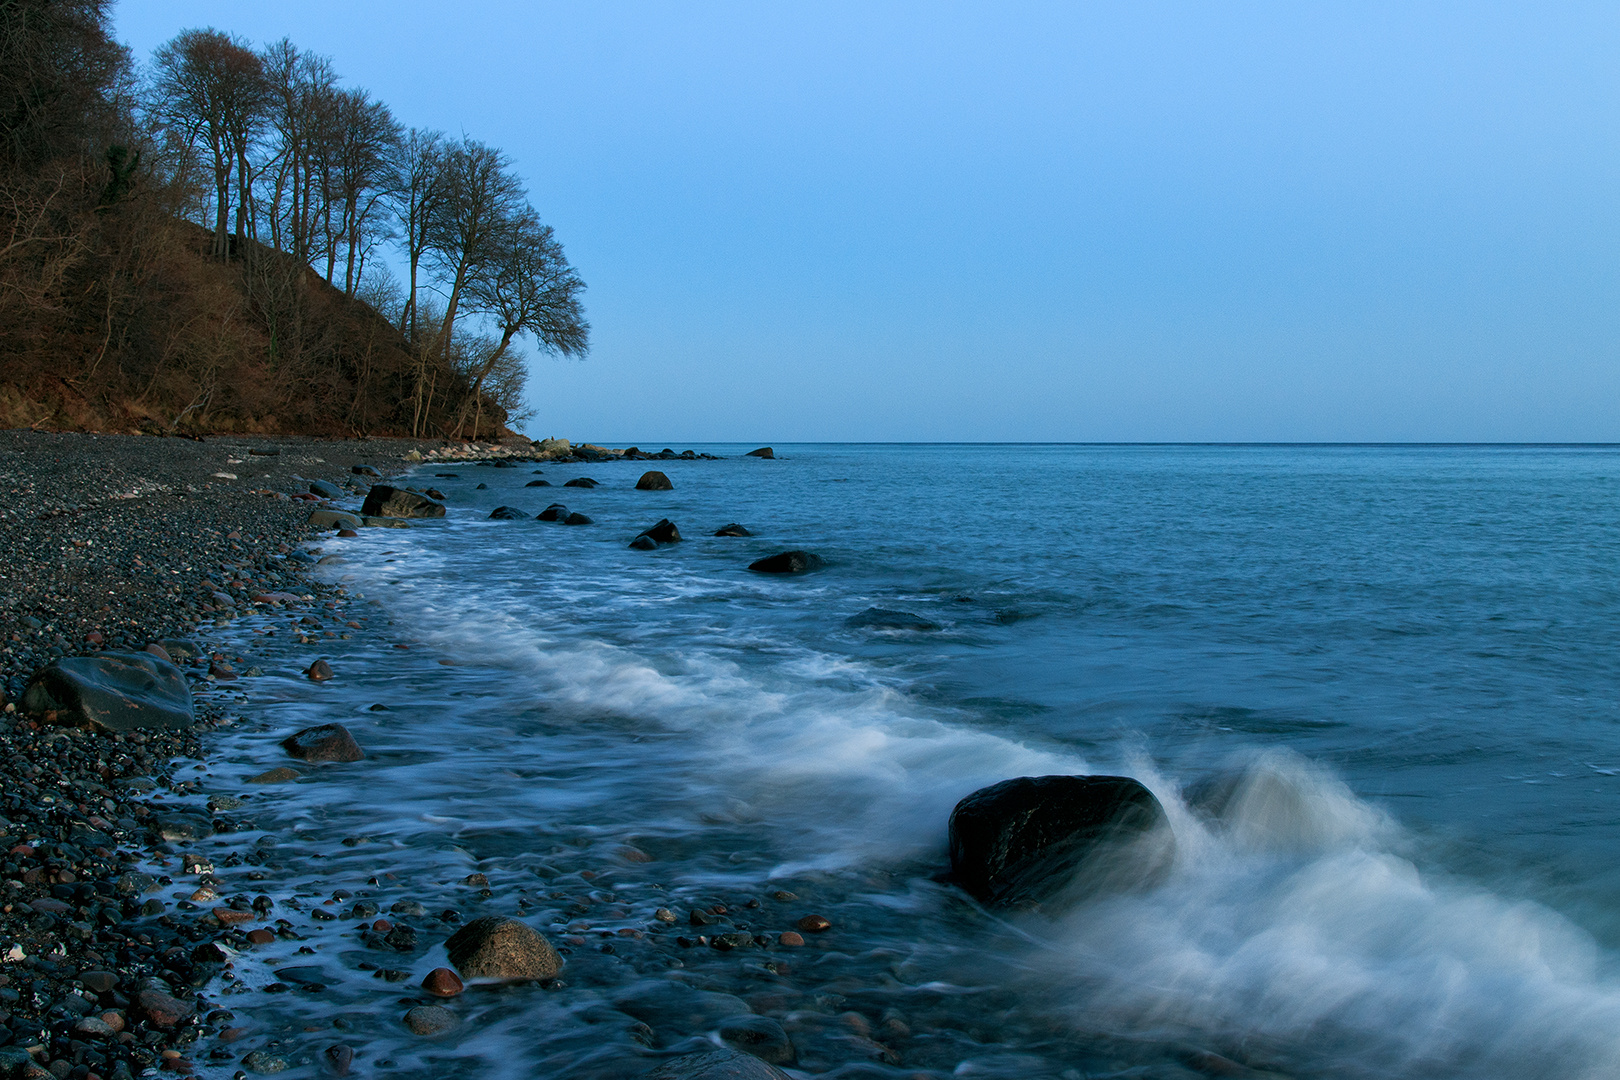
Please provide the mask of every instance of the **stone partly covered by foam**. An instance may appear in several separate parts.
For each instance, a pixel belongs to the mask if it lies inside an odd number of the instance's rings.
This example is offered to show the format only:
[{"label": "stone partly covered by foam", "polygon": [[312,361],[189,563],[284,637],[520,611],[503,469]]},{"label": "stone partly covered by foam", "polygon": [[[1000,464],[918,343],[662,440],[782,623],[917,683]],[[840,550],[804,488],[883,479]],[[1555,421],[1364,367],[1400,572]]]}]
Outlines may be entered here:
[{"label": "stone partly covered by foam", "polygon": [[1161,803],[1139,782],[1129,777],[1059,775],[1015,778],[975,791],[957,804],[949,818],[949,843],[953,876],[959,885],[980,901],[997,906],[1060,908],[1092,895],[1141,887],[1161,880],[1174,858],[1174,839]]},{"label": "stone partly covered by foam", "polygon": [[373,486],[367,494],[362,507],[362,515],[370,516],[404,518],[436,518],[445,516],[445,507],[427,496],[386,485],[379,484]]},{"label": "stone partly covered by foam", "polygon": [[512,980],[526,979],[541,980],[553,978],[561,971],[562,960],[544,936],[525,923],[499,916],[485,916],[469,922],[446,941],[446,950],[451,963],[463,977]]},{"label": "stone partly covered by foam", "polygon": [[365,756],[350,732],[341,724],[326,724],[304,729],[285,739],[281,744],[289,755],[297,759],[313,763],[336,762],[352,762],[362,760]]},{"label": "stone partly covered by foam", "polygon": [[62,658],[35,672],[21,701],[24,712],[53,716],[56,722],[99,729],[111,733],[159,729],[183,729],[191,726],[195,715],[190,691],[183,673],[175,665],[155,655],[144,653],[103,653],[95,656]]}]

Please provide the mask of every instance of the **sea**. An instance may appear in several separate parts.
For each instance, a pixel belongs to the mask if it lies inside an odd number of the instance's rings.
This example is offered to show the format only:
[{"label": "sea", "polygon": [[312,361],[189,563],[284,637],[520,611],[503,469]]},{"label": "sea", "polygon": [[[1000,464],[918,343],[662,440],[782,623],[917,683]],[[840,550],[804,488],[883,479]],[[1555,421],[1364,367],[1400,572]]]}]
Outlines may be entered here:
[{"label": "sea", "polygon": [[[267,673],[237,698],[209,784],[249,795],[245,830],[217,839],[264,864],[297,937],[239,958],[226,1003],[295,1066],[288,1076],[322,1074],[318,1050],[336,1036],[359,1048],[365,1076],[639,1077],[663,1056],[717,1045],[725,1012],[768,1016],[761,1042],[794,1077],[1043,1077],[1600,1078],[1620,1071],[1620,446],[776,444],[773,460],[744,456],[750,445],[693,445],[721,460],[419,465],[403,482],[442,491],[447,517],[312,543],[319,575],[351,598],[355,628],[305,641],[294,614],[245,619],[223,633]],[[1048,913],[987,911],[948,881],[947,820],[958,799],[1011,776],[1128,774],[1158,796],[1176,834],[1175,864],[1159,885]],[[410,1035],[398,1020],[458,919],[495,912],[523,918],[567,951],[557,984],[477,987],[447,1003],[459,1026],[435,1040]],[[326,721],[346,724],[369,756],[275,788],[244,783],[278,761],[275,738]],[[348,910],[365,897],[416,928],[427,951],[389,957]],[[819,553],[826,568],[794,577],[749,572],[751,561],[786,549]],[[650,552],[627,547],[637,532],[667,517],[685,539]],[[807,914],[832,924],[796,949],[775,944]],[[772,943],[723,951],[697,941],[724,928]],[[594,519],[577,527],[533,520],[553,501]],[[1213,811],[1198,796],[1221,777],[1239,793]],[[917,616],[914,626],[866,625],[870,608]],[[338,673],[320,685],[298,675],[318,655]],[[645,469],[666,472],[674,490],[635,490]],[[498,505],[524,510],[524,520],[490,520]]]}]

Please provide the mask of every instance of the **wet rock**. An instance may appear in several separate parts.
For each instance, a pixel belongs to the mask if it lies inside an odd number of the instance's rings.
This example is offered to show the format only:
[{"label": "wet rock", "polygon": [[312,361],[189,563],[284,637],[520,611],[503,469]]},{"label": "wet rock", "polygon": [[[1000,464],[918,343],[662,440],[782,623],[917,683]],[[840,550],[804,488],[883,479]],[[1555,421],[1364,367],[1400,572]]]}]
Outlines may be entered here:
[{"label": "wet rock", "polygon": [[34,673],[20,703],[24,712],[43,714],[59,723],[87,726],[115,734],[146,730],[190,728],[194,719],[193,701],[184,674],[176,666],[148,653],[102,653],[95,656],[62,658]]},{"label": "wet rock", "polygon": [[634,538],[628,545],[629,549],[640,550],[656,550],[659,544],[649,536],[642,534]]},{"label": "wet rock", "polygon": [[288,754],[300,760],[316,763],[327,762],[352,762],[362,760],[365,755],[348,730],[341,724],[326,724],[304,729],[287,738],[281,744]]},{"label": "wet rock", "polygon": [[844,624],[849,627],[925,631],[940,629],[937,624],[913,613],[873,607],[847,619]]},{"label": "wet rock", "polygon": [[656,524],[644,530],[638,535],[637,539],[646,538],[653,540],[655,544],[671,544],[681,542],[682,538],[676,525],[668,519],[661,519]]},{"label": "wet rock", "polygon": [[540,932],[519,921],[498,916],[485,916],[469,922],[445,942],[450,962],[465,978],[517,979],[553,979],[562,968],[562,960]]},{"label": "wet rock", "polygon": [[715,531],[713,535],[719,537],[748,537],[754,535],[752,532],[742,525],[737,523],[730,523]]},{"label": "wet rock", "polygon": [[363,526],[362,520],[360,516],[347,512],[328,509],[318,509],[311,512],[306,524],[321,529],[357,529]]},{"label": "wet rock", "polygon": [[303,672],[311,681],[325,681],[334,677],[334,673],[328,662],[323,659],[317,659]]},{"label": "wet rock", "polygon": [[489,516],[489,520],[528,520],[528,514],[513,507],[503,505],[492,511]]},{"label": "wet rock", "polygon": [[119,984],[119,978],[114,972],[95,970],[80,972],[79,979],[86,988],[98,994],[109,992]]},{"label": "wet rock", "polygon": [[812,933],[823,933],[832,927],[830,921],[818,914],[810,914],[799,919],[796,924],[797,928],[801,931]]},{"label": "wet rock", "polygon": [[569,514],[569,509],[564,505],[557,502],[547,507],[537,515],[537,520],[546,521],[563,521]]},{"label": "wet rock", "polygon": [[337,1076],[347,1076],[351,1069],[354,1056],[354,1049],[342,1044],[336,1044],[326,1049],[324,1053],[331,1071]]},{"label": "wet rock", "polygon": [[599,482],[591,478],[584,477],[567,480],[563,486],[567,487],[584,488],[595,488],[600,486]]},{"label": "wet rock", "polygon": [[731,1050],[719,1050],[683,1055],[670,1059],[647,1075],[647,1080],[791,1080],[787,1073],[769,1063],[751,1055]]},{"label": "wet rock", "polygon": [[525,484],[525,487],[536,487],[551,486],[550,482],[543,479],[535,479]]},{"label": "wet rock", "polygon": [[783,947],[794,948],[803,947],[805,943],[805,939],[798,933],[794,931],[788,931],[781,934],[778,939],[778,943]]},{"label": "wet rock", "polygon": [[644,473],[638,480],[635,486],[636,490],[647,491],[660,491],[673,490],[673,485],[664,472],[654,470]]},{"label": "wet rock", "polygon": [[746,456],[764,459],[774,459],[774,454],[773,449],[767,446],[758,448],[754,450],[747,452]]},{"label": "wet rock", "polygon": [[155,989],[146,989],[139,992],[136,1003],[137,1010],[153,1026],[164,1028],[172,1027],[189,1018],[195,1010],[195,1003],[179,999]]},{"label": "wet rock", "polygon": [[594,519],[582,513],[576,512],[571,512],[563,520],[563,524],[568,525],[584,525],[594,523]]},{"label": "wet rock", "polygon": [[729,994],[696,990],[683,985],[668,982],[645,985],[613,1000],[616,1009],[655,1028],[668,1027],[689,1031],[712,1030],[720,1021],[752,1013],[750,1007],[740,998]]},{"label": "wet rock", "polygon": [[395,517],[371,516],[367,515],[361,518],[362,527],[369,528],[395,528],[399,529],[410,528],[409,523],[403,519]]},{"label": "wet rock", "polygon": [[446,1033],[457,1026],[457,1020],[454,1014],[440,1006],[418,1006],[406,1011],[403,1020],[406,1027],[414,1034],[425,1037],[431,1037]]},{"label": "wet rock", "polygon": [[351,472],[353,475],[369,477],[381,477],[380,471],[370,466],[357,464],[351,466]]},{"label": "wet rock", "polygon": [[373,486],[367,494],[362,507],[362,513],[369,516],[404,518],[436,518],[445,516],[445,506],[423,495],[386,485],[379,484]]},{"label": "wet rock", "polygon": [[775,1065],[793,1064],[795,1054],[791,1041],[780,1023],[768,1017],[746,1015],[729,1018],[721,1022],[718,1032],[722,1041],[735,1048]]},{"label": "wet rock", "polygon": [[1128,776],[1061,776],[1019,777],[974,792],[955,805],[948,823],[952,873],[958,884],[980,901],[997,906],[1062,906],[1098,892],[1132,888],[1157,882],[1167,871],[1174,855],[1174,842],[1164,810],[1152,793]]},{"label": "wet rock", "polygon": [[453,997],[463,992],[464,984],[455,972],[447,968],[441,967],[434,969],[425,976],[421,985],[429,993],[439,997]]},{"label": "wet rock", "polygon": [[296,770],[285,766],[280,766],[248,778],[247,782],[255,784],[266,784],[287,782],[298,779],[302,774]]},{"label": "wet rock", "polygon": [[749,569],[756,572],[774,574],[799,574],[811,572],[824,568],[826,564],[824,559],[815,553],[799,550],[784,552],[757,560],[749,565]]},{"label": "wet rock", "polygon": [[308,481],[308,492],[327,499],[337,499],[343,497],[344,491],[336,485],[326,481],[318,480]]}]

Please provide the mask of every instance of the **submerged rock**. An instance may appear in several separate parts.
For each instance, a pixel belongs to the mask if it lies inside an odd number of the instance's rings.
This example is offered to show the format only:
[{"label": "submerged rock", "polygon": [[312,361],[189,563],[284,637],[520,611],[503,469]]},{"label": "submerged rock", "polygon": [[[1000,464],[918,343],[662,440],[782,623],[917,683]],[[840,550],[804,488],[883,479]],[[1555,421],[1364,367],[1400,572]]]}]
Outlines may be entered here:
[{"label": "submerged rock", "polygon": [[281,744],[290,756],[305,761],[314,763],[331,762],[352,762],[362,760],[365,756],[349,731],[341,724],[325,724],[304,729],[285,739]]},{"label": "submerged rock", "polygon": [[939,629],[939,625],[913,613],[872,607],[847,619],[845,625],[852,627],[862,627],[884,629],[898,629],[923,631]]},{"label": "submerged rock", "polygon": [[822,557],[811,552],[797,550],[784,552],[757,560],[749,565],[749,569],[756,572],[775,574],[796,574],[812,572],[824,568],[826,563]]},{"label": "submerged rock", "polygon": [[445,516],[445,506],[423,495],[386,485],[379,484],[373,486],[365,497],[362,509],[363,515],[402,518],[436,518]]},{"label": "submerged rock", "polygon": [[658,471],[648,471],[639,478],[635,486],[636,490],[647,491],[658,491],[673,490],[673,485],[665,473]]},{"label": "submerged rock", "polygon": [[529,515],[525,512],[509,506],[499,506],[489,514],[489,520],[527,520]]},{"label": "submerged rock", "polygon": [[183,729],[191,726],[195,715],[190,691],[183,673],[173,664],[151,653],[108,652],[89,657],[69,657],[55,661],[33,674],[21,701],[23,712],[45,715],[59,723],[91,727],[111,733],[158,729]]},{"label": "submerged rock", "polygon": [[1140,782],[1126,776],[1053,776],[1014,778],[972,793],[957,804],[948,820],[952,873],[958,884],[980,901],[997,906],[1063,906],[1099,892],[1124,890],[1157,882],[1167,871],[1174,855],[1174,840],[1162,805]]},{"label": "submerged rock", "polygon": [[569,509],[564,505],[557,502],[547,507],[537,515],[537,520],[546,521],[563,521],[569,514]]},{"label": "submerged rock", "polygon": [[718,1030],[721,1040],[733,1047],[774,1065],[792,1064],[795,1059],[794,1048],[783,1026],[775,1020],[765,1016],[747,1015],[727,1019],[721,1022]]},{"label": "submerged rock", "polygon": [[600,486],[597,480],[586,477],[582,477],[566,481],[563,486],[577,488],[594,488]]},{"label": "submerged rock", "polygon": [[415,1035],[429,1037],[445,1033],[456,1027],[458,1023],[456,1016],[445,1007],[428,1005],[413,1007],[404,1014],[403,1021],[406,1027]]},{"label": "submerged rock", "polygon": [[647,1080],[792,1080],[787,1073],[760,1058],[732,1050],[716,1050],[683,1055],[672,1058],[647,1075]]},{"label": "submerged rock", "polygon": [[568,525],[582,525],[594,523],[594,519],[582,513],[576,512],[570,512],[563,520],[563,524]]},{"label": "submerged rock", "polygon": [[543,479],[538,479],[536,480],[532,480],[525,485],[525,487],[536,487],[551,486],[550,482]]},{"label": "submerged rock", "polygon": [[485,916],[468,923],[445,942],[447,954],[454,967],[466,978],[517,979],[553,979],[562,968],[562,960],[543,935],[525,923],[499,916]]},{"label": "submerged rock", "polygon": [[719,537],[748,537],[754,535],[752,532],[742,525],[737,523],[730,523],[715,531],[713,535]]}]

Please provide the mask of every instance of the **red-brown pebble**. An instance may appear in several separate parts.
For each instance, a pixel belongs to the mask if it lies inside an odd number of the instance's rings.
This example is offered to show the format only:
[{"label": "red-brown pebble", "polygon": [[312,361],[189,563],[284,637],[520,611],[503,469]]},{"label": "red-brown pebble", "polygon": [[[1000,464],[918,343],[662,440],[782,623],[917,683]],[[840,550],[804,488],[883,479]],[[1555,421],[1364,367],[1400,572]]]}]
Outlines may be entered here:
[{"label": "red-brown pebble", "polygon": [[257,928],[247,933],[246,938],[252,944],[257,945],[272,944],[276,939],[276,935],[270,930],[263,928]]},{"label": "red-brown pebble", "polygon": [[215,917],[221,924],[228,926],[236,925],[255,920],[258,916],[252,911],[244,911],[223,907],[217,907],[212,910]]},{"label": "red-brown pebble", "polygon": [[448,998],[460,994],[464,989],[464,984],[455,972],[444,967],[434,969],[425,976],[421,984],[424,989],[435,996]]},{"label": "red-brown pebble", "polygon": [[334,674],[332,669],[327,661],[323,659],[318,659],[304,672],[308,678],[314,681],[324,681],[333,678]]},{"label": "red-brown pebble", "polygon": [[802,917],[796,924],[798,929],[804,931],[812,933],[821,933],[830,928],[831,923],[823,916],[813,914]]},{"label": "red-brown pebble", "polygon": [[799,933],[792,931],[787,931],[780,935],[778,941],[781,946],[791,948],[802,947],[805,943],[804,939]]},{"label": "red-brown pebble", "polygon": [[378,919],[372,923],[371,929],[378,933],[387,933],[393,929],[393,925],[389,920],[383,919]]}]

